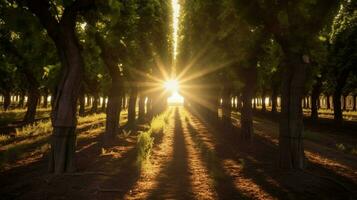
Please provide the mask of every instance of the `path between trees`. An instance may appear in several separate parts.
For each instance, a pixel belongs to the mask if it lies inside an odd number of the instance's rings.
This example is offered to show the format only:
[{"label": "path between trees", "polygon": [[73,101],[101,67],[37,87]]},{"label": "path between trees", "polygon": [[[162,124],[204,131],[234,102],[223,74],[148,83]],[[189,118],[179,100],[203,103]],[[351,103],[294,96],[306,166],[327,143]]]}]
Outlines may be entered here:
[{"label": "path between trees", "polygon": [[[318,144],[309,141],[305,143],[307,157],[311,160],[306,171],[289,173],[279,170],[275,165],[277,152],[276,137],[277,124],[255,119],[256,135],[251,143],[240,141],[238,128],[224,130],[207,123],[199,116],[181,107],[170,107],[169,124],[162,137],[155,141],[149,163],[140,167],[137,163],[136,152],[136,138],[134,134],[121,138],[117,145],[103,153],[98,143],[99,130],[93,136],[79,141],[77,151],[79,173],[66,175],[60,177],[47,175],[43,173],[46,169],[45,159],[40,159],[30,164],[7,171],[0,175],[0,194],[6,199],[348,199],[356,190],[357,176],[355,172],[357,161],[356,156],[348,156]],[[81,134],[91,135],[90,131]]]}]

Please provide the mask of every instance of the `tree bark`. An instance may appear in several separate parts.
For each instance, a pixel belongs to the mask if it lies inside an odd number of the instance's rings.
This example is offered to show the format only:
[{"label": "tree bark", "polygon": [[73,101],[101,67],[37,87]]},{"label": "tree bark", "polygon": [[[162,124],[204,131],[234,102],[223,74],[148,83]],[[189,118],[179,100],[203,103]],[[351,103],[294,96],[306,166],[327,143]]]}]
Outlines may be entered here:
[{"label": "tree bark", "polygon": [[272,107],[271,112],[275,114],[276,112],[277,114],[277,91],[273,89],[272,94],[271,100],[272,102]]},{"label": "tree bark", "polygon": [[40,0],[27,0],[27,5],[32,12],[37,16],[46,30],[48,35],[54,41],[62,66],[62,76],[56,90],[56,94],[52,111],[52,118],[53,132],[51,140],[51,146],[49,164],[49,171],[58,174],[75,171],[75,155],[76,137],[75,132],[77,121],[76,117],[77,101],[84,69],[84,64],[77,36],[75,32],[76,19],[79,11],[93,2],[91,1],[81,1],[77,0],[65,8],[59,23],[50,11],[50,5],[48,1]]},{"label": "tree bark", "polygon": [[20,96],[19,102],[17,106],[19,108],[23,108],[24,107],[25,93],[24,91],[21,91]]},{"label": "tree bark", "polygon": [[281,104],[281,115],[279,130],[279,149],[280,153],[279,166],[285,169],[303,169],[305,166],[305,160],[302,135],[303,129],[303,116],[301,102],[303,96],[306,70],[306,64],[302,62],[302,55],[295,53],[291,53],[288,48],[285,48],[285,63],[281,88],[282,89]]},{"label": "tree bark", "polygon": [[[243,105],[242,107],[240,123],[241,123],[241,137],[245,140],[251,140],[254,131],[253,130],[253,118],[252,103],[252,99],[255,92],[257,73],[255,66],[250,67],[252,68],[246,69],[244,70],[246,70],[244,74],[245,74],[244,82],[245,86],[243,87],[242,96],[242,101]],[[255,104],[255,99],[254,102]]]},{"label": "tree bark", "polygon": [[107,69],[111,78],[111,84],[110,89],[108,95],[108,99],[106,111],[106,121],[105,134],[103,138],[103,146],[106,147],[110,145],[112,140],[117,134],[119,130],[120,126],[120,113],[122,109],[123,104],[123,98],[125,98],[124,91],[123,81],[120,70],[117,66],[118,62],[118,58],[115,50],[109,46],[109,45],[102,37],[99,33],[96,33],[95,38],[98,45],[101,49],[101,57],[104,62]]},{"label": "tree bark", "polygon": [[265,112],[266,112],[266,107],[265,100],[266,94],[265,90],[263,90],[262,99],[262,111]]},{"label": "tree bark", "polygon": [[223,100],[222,105],[222,117],[223,125],[225,128],[229,128],[231,125],[231,107],[232,109],[231,102],[231,94],[232,88],[229,83],[226,83],[223,90],[222,97]]},{"label": "tree bark", "polygon": [[98,111],[98,104],[99,96],[96,92],[96,94],[94,94],[93,99],[93,101],[91,109],[91,113],[97,113]]},{"label": "tree bark", "polygon": [[311,94],[311,117],[310,115],[311,120],[316,121],[318,118],[319,100],[320,93],[321,91],[322,83],[322,79],[318,77],[317,76],[315,84],[313,86]]},{"label": "tree bark", "polygon": [[347,100],[347,95],[342,95],[343,103],[343,111],[346,111],[347,110],[347,106],[346,103],[347,105],[347,101],[346,98]]},{"label": "tree bark", "polygon": [[31,123],[35,121],[36,110],[38,102],[40,97],[40,93],[38,88],[36,87],[34,87],[29,90],[27,106],[27,110],[25,115],[23,121],[27,123]]},{"label": "tree bark", "polygon": [[141,122],[143,122],[145,118],[145,97],[146,99],[145,95],[141,94],[140,93],[139,100],[139,107],[138,120]]},{"label": "tree bark", "polygon": [[342,125],[343,121],[343,118],[341,106],[341,101],[342,91],[346,83],[349,73],[349,71],[347,70],[343,70],[339,75],[336,82],[333,95],[333,100],[334,118],[335,124],[338,126]]},{"label": "tree bark", "polygon": [[120,114],[122,106],[122,90],[123,92],[122,81],[120,77],[121,76],[116,77],[112,75],[112,82],[108,97],[107,107],[106,112],[107,117],[106,118],[106,133],[104,137],[104,146],[107,146],[111,141],[118,133],[120,126]]},{"label": "tree bark", "polygon": [[3,96],[4,94],[4,101],[3,108],[6,112],[9,108],[11,103],[11,96],[10,91],[6,90],[5,89]]},{"label": "tree bark", "polygon": [[137,101],[138,89],[136,83],[132,83],[131,88],[129,101],[128,110],[128,123],[129,125],[133,125],[135,123],[136,117],[136,105]]},{"label": "tree bark", "polygon": [[328,110],[332,109],[331,108],[331,106],[330,95],[326,95],[326,105]]}]

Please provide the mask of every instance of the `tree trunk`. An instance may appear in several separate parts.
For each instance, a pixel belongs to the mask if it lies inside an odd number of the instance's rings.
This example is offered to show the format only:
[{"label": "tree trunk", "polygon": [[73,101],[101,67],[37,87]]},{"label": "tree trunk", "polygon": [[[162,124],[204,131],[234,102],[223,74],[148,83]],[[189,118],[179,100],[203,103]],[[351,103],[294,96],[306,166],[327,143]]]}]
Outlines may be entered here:
[{"label": "tree trunk", "polygon": [[242,108],[242,95],[239,95],[237,101],[237,111],[239,111],[240,112]]},{"label": "tree trunk", "polygon": [[262,111],[265,112],[266,112],[266,106],[265,101],[266,93],[264,89],[262,96]]},{"label": "tree trunk", "polygon": [[91,97],[88,95],[86,95],[86,100],[87,98],[86,105],[84,106],[88,107],[91,106]]},{"label": "tree trunk", "polygon": [[135,123],[136,117],[136,107],[137,99],[138,89],[135,83],[132,83],[130,94],[128,112],[128,123],[129,125],[133,125]]},{"label": "tree trunk", "polygon": [[330,95],[326,95],[326,105],[328,110],[332,109],[331,108]]},{"label": "tree trunk", "polygon": [[[52,109],[52,116],[53,132],[51,140],[51,146],[49,164],[49,171],[58,174],[72,172],[75,170],[75,161],[76,137],[75,131],[76,129],[77,120],[76,116],[78,95],[80,91],[82,78],[84,69],[84,64],[75,30],[76,18],[76,14],[73,10],[65,8],[60,24],[56,24],[52,21],[52,25],[49,25],[47,19],[43,15],[50,16],[49,11],[45,9],[39,9],[44,6],[37,5],[38,2],[30,5],[30,9],[35,11],[36,15],[38,15],[42,24],[45,26],[50,36],[54,41],[59,54],[59,56],[62,66],[62,76],[57,88],[56,95]],[[53,27],[58,27],[54,31]]]},{"label": "tree trunk", "polygon": [[339,75],[336,82],[333,95],[333,100],[334,116],[334,120],[336,125],[338,126],[342,125],[343,121],[343,116],[341,106],[341,101],[342,91],[346,83],[349,73],[349,71],[347,70],[343,70]]},{"label": "tree trunk", "polygon": [[272,107],[271,112],[275,114],[277,111],[277,91],[274,89],[273,88],[271,99],[272,103]]},{"label": "tree trunk", "polygon": [[353,95],[352,98],[353,96],[352,104],[353,102],[353,106],[352,110],[355,111],[357,110],[356,99],[357,95]]},{"label": "tree trunk", "polygon": [[25,94],[23,91],[20,93],[20,97],[19,102],[17,106],[19,108],[23,108],[24,106]]},{"label": "tree trunk", "polygon": [[228,82],[224,87],[222,97],[223,100],[222,105],[222,115],[223,127],[228,128],[231,126],[231,91],[232,89]]},{"label": "tree trunk", "polygon": [[341,103],[341,93],[343,92],[336,90],[333,95],[333,102],[334,116],[334,120],[337,125],[341,125],[343,120],[342,114]]},{"label": "tree trunk", "polygon": [[311,120],[316,121],[318,119],[318,115],[319,103],[320,102],[319,98],[321,90],[322,84],[322,79],[318,77],[317,76],[315,84],[313,86],[311,94]]},{"label": "tree trunk", "polygon": [[138,120],[141,122],[143,122],[145,118],[145,97],[146,99],[145,95],[141,94],[140,93],[139,102],[139,107]]},{"label": "tree trunk", "polygon": [[103,99],[101,107],[101,111],[104,112],[106,109],[106,96],[103,96]]},{"label": "tree trunk", "polygon": [[118,131],[120,127],[120,114],[122,106],[122,93],[123,89],[122,84],[122,80],[118,77],[112,77],[112,84],[109,92],[107,105],[106,114],[107,115],[106,122],[106,133],[104,139],[104,145],[108,145],[113,138],[118,134]]},{"label": "tree trunk", "polygon": [[346,103],[347,105],[347,101],[346,98],[347,100],[347,95],[343,95],[342,97],[343,101],[343,111],[346,111],[347,110],[347,106]]},{"label": "tree trunk", "polygon": [[301,101],[303,96],[305,77],[306,64],[302,63],[301,55],[289,52],[289,51],[284,51],[286,55],[281,88],[282,89],[281,104],[281,115],[279,130],[279,152],[280,150],[279,167],[286,169],[303,169],[305,166],[305,160],[302,135],[303,129],[303,117]]},{"label": "tree trunk", "polygon": [[43,107],[46,108],[48,107],[48,93],[47,88],[44,93],[44,97],[43,95],[44,98]]},{"label": "tree trunk", "polygon": [[38,102],[40,97],[40,93],[37,87],[34,87],[29,90],[27,106],[27,110],[25,115],[23,121],[27,123],[31,123],[35,121],[36,110]]},{"label": "tree trunk", "polygon": [[[242,107],[240,123],[241,123],[241,137],[245,140],[251,140],[253,133],[253,121],[252,100],[255,89],[256,83],[257,72],[255,67],[250,67],[252,68],[246,69],[245,74],[244,80],[245,86],[243,87],[242,96],[242,101],[243,105]],[[255,101],[254,99],[254,103],[255,105]]]},{"label": "tree trunk", "polygon": [[97,93],[95,95],[94,93],[92,106],[91,109],[91,113],[97,113],[98,111],[98,101],[99,97]]},{"label": "tree trunk", "polygon": [[11,103],[11,96],[9,91],[7,90],[5,90],[4,93],[4,99],[3,108],[6,112],[9,108]]}]

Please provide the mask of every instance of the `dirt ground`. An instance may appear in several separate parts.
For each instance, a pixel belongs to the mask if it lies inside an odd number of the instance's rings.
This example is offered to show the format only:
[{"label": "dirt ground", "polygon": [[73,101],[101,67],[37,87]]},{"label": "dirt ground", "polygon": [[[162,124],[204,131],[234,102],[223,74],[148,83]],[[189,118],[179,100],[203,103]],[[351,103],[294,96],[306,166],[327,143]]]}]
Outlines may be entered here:
[{"label": "dirt ground", "polygon": [[35,153],[25,158],[14,161],[12,168],[1,171],[0,176],[0,199],[342,199],[357,199],[357,155],[337,150],[335,144],[357,145],[357,135],[347,135],[332,133],[320,133],[318,129],[310,129],[314,132],[305,142],[305,153],[308,160],[307,169],[303,171],[286,172],[277,168],[276,163],[278,152],[277,140],[278,132],[278,124],[272,120],[259,116],[254,119],[255,134],[251,142],[240,141],[239,132],[239,114],[233,114],[233,122],[235,126],[230,129],[223,129],[218,125],[205,122],[201,116],[182,107],[170,107],[169,125],[165,130],[163,135],[155,140],[149,162],[139,166],[137,162],[137,137],[135,133],[121,136],[109,150],[103,152],[99,145],[99,139],[104,130],[103,126],[97,126],[95,130],[84,130],[80,132],[77,147],[77,159],[78,173],[56,176],[45,173],[47,169],[47,159],[45,154],[39,155]]}]

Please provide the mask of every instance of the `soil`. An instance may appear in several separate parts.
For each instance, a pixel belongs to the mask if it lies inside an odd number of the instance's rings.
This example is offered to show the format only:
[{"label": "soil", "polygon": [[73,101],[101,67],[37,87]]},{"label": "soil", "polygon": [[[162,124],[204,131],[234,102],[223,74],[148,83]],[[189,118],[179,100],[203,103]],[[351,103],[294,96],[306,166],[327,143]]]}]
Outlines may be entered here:
[{"label": "soil", "polygon": [[263,116],[255,116],[254,121],[255,134],[251,142],[242,141],[239,136],[239,114],[233,114],[234,127],[223,128],[216,124],[206,122],[199,114],[181,107],[171,107],[169,122],[162,136],[155,138],[151,156],[148,162],[139,165],[137,161],[137,133],[123,135],[113,142],[113,146],[103,152],[99,143],[103,128],[99,126],[96,130],[84,130],[78,134],[81,138],[77,145],[77,163],[78,169],[76,173],[63,175],[53,175],[47,174],[47,159],[45,155],[31,154],[25,158],[14,161],[14,167],[1,171],[0,176],[0,199],[357,199],[357,156],[337,150],[332,143],[336,140],[347,143],[352,145],[357,139],[352,135],[320,132],[316,126],[313,131],[320,133],[318,139],[305,139],[305,153],[308,160],[307,170],[301,171],[283,171],[276,167],[276,163],[278,152],[277,140],[278,132],[278,125],[274,120],[270,120]]}]

